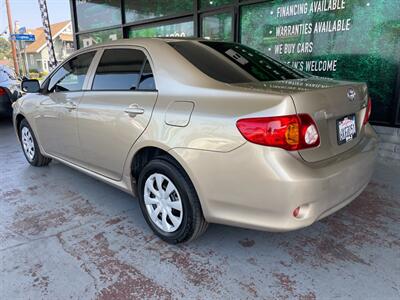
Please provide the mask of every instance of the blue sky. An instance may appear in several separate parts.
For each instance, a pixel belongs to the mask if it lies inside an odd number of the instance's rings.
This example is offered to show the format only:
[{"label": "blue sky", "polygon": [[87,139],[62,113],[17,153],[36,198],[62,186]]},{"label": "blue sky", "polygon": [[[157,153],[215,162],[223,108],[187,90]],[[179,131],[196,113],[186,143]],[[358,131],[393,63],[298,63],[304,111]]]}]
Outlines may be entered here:
[{"label": "blue sky", "polygon": [[[13,17],[13,21],[19,21],[20,26],[25,26],[28,28],[34,28],[42,26],[41,16],[39,7],[38,0],[10,0],[10,4]],[[69,0],[47,0],[47,4],[49,13],[50,22],[53,23],[71,19]],[[8,27],[6,10],[5,7],[5,0],[0,0],[0,33],[5,31],[4,30]]]}]

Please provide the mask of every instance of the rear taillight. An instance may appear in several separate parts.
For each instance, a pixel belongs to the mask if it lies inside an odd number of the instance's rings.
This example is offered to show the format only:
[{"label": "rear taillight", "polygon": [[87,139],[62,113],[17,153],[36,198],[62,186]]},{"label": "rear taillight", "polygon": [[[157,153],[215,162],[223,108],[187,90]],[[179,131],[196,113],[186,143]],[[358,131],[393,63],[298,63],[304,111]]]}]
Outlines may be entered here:
[{"label": "rear taillight", "polygon": [[367,124],[369,120],[372,110],[372,103],[371,98],[368,98],[368,103],[366,109],[365,117],[364,118],[363,125]]},{"label": "rear taillight", "polygon": [[288,150],[298,150],[315,147],[320,144],[319,134],[315,123],[311,117],[307,114],[299,114],[295,115],[291,115],[274,117],[265,117],[241,119],[237,121],[237,127],[246,140],[250,141],[250,142],[262,145],[282,148]]},{"label": "rear taillight", "polygon": [[6,93],[5,89],[0,87],[0,96],[2,96],[6,94]]}]

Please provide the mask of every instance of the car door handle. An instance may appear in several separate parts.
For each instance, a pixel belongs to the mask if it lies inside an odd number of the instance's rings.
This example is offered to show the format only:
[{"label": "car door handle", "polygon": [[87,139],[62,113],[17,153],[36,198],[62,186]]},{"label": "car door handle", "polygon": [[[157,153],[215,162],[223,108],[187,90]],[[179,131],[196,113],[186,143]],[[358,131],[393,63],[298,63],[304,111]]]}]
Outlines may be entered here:
[{"label": "car door handle", "polygon": [[70,101],[69,101],[64,105],[64,109],[65,108],[69,110],[74,110],[78,107],[77,106],[74,102]]},{"label": "car door handle", "polygon": [[139,114],[143,114],[144,113],[144,109],[136,105],[133,105],[128,107],[123,111],[133,117]]}]

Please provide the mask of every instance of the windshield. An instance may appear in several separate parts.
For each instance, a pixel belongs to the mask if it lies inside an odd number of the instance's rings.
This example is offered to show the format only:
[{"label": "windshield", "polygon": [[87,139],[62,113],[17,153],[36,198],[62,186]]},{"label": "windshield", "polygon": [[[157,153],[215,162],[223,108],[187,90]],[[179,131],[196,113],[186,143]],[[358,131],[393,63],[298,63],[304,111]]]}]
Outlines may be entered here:
[{"label": "windshield", "polygon": [[2,82],[7,81],[11,79],[11,80],[15,80],[15,76],[14,72],[10,69],[6,67],[0,67],[0,82]]},{"label": "windshield", "polygon": [[168,43],[202,72],[216,80],[228,83],[241,83],[263,81],[274,81],[281,80],[305,78],[310,76],[275,60],[253,49],[240,44],[223,42],[203,41],[174,41]]}]

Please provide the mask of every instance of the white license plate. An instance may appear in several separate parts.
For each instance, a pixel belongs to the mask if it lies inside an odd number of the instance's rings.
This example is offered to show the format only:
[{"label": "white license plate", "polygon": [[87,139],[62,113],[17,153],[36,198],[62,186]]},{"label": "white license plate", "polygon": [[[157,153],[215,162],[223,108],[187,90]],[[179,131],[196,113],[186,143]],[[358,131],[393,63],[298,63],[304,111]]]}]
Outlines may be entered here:
[{"label": "white license plate", "polygon": [[356,122],[356,118],[354,114],[347,116],[337,120],[336,122],[337,126],[337,141],[339,145],[349,142],[354,139],[357,135]]}]

